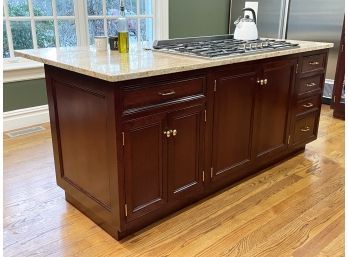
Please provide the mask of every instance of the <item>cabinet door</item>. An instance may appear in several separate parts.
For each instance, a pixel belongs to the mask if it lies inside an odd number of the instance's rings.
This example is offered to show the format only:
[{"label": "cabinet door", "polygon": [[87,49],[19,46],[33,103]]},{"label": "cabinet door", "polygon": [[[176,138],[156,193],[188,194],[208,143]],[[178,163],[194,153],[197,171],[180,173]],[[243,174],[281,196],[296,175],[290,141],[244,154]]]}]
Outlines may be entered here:
[{"label": "cabinet door", "polygon": [[167,138],[168,146],[168,195],[170,199],[179,199],[195,195],[203,190],[203,180],[202,176],[203,168],[203,155],[204,129],[205,125],[204,118],[204,105],[199,105],[184,109],[170,113],[168,117],[168,129],[172,131],[170,138]]},{"label": "cabinet door", "polygon": [[166,151],[165,138],[163,134],[166,114],[156,114],[127,122],[124,126],[124,163],[125,185],[125,189],[127,209],[127,221],[131,221],[159,208],[166,202],[166,186],[165,169],[166,165],[164,156]]},{"label": "cabinet door", "polygon": [[252,132],[254,113],[255,94],[257,73],[254,65],[247,68],[236,69],[220,73],[216,78],[216,88],[214,94],[213,144],[212,169],[212,180],[219,177],[230,176],[238,170],[244,167],[252,161]]},{"label": "cabinet door", "polygon": [[294,86],[295,76],[296,59],[292,59],[288,60],[285,60],[270,62],[263,65],[263,71],[260,79],[267,79],[267,83],[260,83],[257,90],[256,119],[254,134],[254,150],[255,158],[265,158],[273,156],[287,149],[288,143],[290,116],[289,111],[292,91]]}]

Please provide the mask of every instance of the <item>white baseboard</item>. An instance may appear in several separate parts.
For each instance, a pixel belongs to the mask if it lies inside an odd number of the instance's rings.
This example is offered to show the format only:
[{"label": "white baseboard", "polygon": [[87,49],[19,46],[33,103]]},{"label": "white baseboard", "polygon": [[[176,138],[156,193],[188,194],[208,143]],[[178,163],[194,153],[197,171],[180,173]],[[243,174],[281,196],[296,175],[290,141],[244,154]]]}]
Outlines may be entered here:
[{"label": "white baseboard", "polygon": [[41,105],[43,106],[39,106],[28,108],[22,109],[6,112],[3,113],[3,130],[6,131],[27,127],[40,124],[49,122],[49,118],[48,105]]}]

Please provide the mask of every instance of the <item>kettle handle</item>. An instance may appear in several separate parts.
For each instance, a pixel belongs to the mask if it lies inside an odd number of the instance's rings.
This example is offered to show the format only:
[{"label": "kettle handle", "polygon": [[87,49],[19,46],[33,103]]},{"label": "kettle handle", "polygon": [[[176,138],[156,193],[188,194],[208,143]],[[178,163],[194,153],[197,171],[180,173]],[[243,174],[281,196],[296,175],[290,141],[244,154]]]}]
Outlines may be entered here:
[{"label": "kettle handle", "polygon": [[251,11],[253,16],[253,19],[256,25],[256,15],[255,11],[251,8],[245,8],[243,9],[242,10],[243,14],[245,11]]}]

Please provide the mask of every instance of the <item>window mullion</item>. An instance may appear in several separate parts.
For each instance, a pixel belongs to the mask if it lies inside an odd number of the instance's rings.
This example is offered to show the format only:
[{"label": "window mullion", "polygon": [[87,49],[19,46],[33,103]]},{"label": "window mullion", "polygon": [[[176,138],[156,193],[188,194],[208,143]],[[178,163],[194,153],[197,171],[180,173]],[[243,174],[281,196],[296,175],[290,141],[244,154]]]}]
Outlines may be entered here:
[{"label": "window mullion", "polygon": [[32,0],[28,0],[29,11],[31,26],[32,35],[33,45],[34,49],[37,49],[38,47],[37,41],[36,28],[34,18],[34,13],[33,9]]},{"label": "window mullion", "polygon": [[103,15],[104,27],[104,35],[107,36],[108,36],[107,30],[107,26],[106,11],[106,0],[102,0]]},{"label": "window mullion", "polygon": [[75,10],[77,10],[75,14],[75,18],[76,30],[78,37],[80,47],[81,46],[88,46],[88,30],[87,26],[88,22],[87,12],[86,1],[84,0],[75,0]]},{"label": "window mullion", "polygon": [[139,17],[140,15],[140,0],[137,0],[136,5],[137,3],[137,35],[138,33],[137,38],[137,42],[139,45],[141,41],[140,32],[140,23],[141,21]]},{"label": "window mullion", "polygon": [[8,43],[9,48],[10,52],[10,57],[14,57],[14,49],[13,44],[12,33],[9,18],[8,7],[7,0],[4,0],[3,2],[4,8],[4,12],[6,28]]},{"label": "window mullion", "polygon": [[[152,14],[151,12],[152,16],[152,39],[153,41],[156,37],[157,39],[157,29],[156,29],[157,20],[155,17],[157,14],[157,9],[156,0],[152,0]],[[155,23],[155,19],[156,21]]]},{"label": "window mullion", "polygon": [[56,47],[60,48],[60,41],[59,37],[58,22],[57,15],[56,0],[52,0],[52,11],[54,24],[55,38]]}]

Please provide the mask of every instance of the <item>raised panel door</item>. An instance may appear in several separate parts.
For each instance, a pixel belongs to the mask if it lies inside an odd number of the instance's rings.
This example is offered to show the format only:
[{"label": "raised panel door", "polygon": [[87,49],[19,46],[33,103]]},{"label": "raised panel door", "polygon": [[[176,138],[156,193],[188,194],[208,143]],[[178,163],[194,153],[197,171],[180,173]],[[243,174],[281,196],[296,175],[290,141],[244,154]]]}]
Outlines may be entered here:
[{"label": "raised panel door", "polygon": [[171,136],[167,138],[168,146],[168,190],[169,198],[174,199],[179,199],[190,196],[193,196],[203,190],[203,180],[202,176],[203,166],[203,153],[204,131],[204,105],[198,105],[170,113],[168,117],[168,130],[171,131]]},{"label": "raised panel door", "polygon": [[156,114],[150,116],[130,121],[124,124],[124,164],[125,184],[127,211],[127,222],[138,218],[161,207],[166,201],[166,165],[165,161],[166,143],[164,133],[166,114]]},{"label": "raised panel door", "polygon": [[229,176],[252,161],[252,137],[254,114],[255,92],[257,73],[254,65],[246,68],[230,70],[222,72],[218,75],[215,81],[214,104],[213,135],[213,147],[212,170],[212,180],[219,177]]},{"label": "raised panel door", "polygon": [[288,143],[290,116],[289,110],[290,112],[291,91],[292,93],[295,77],[295,73],[296,59],[291,59],[289,60],[273,61],[263,65],[263,72],[260,79],[266,82],[262,83],[258,83],[256,107],[256,120],[254,134],[254,154],[256,159],[270,157],[287,149]]}]

